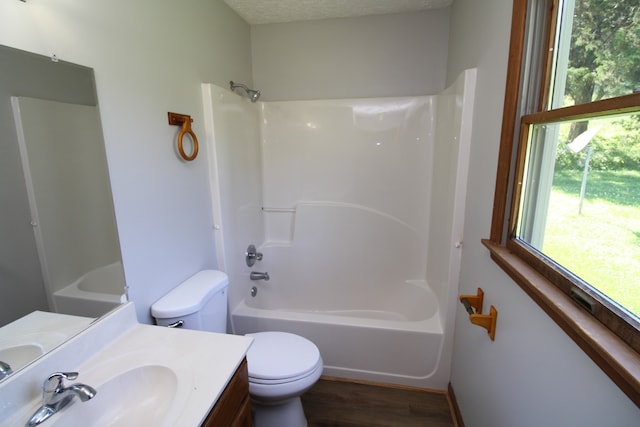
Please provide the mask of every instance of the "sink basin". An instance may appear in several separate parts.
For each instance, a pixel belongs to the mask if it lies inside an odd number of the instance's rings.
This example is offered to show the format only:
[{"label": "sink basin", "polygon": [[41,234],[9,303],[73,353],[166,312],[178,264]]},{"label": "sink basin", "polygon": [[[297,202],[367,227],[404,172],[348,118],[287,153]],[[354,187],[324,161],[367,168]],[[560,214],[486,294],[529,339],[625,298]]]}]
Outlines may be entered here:
[{"label": "sink basin", "polygon": [[27,344],[21,344],[0,348],[0,361],[2,361],[9,364],[14,371],[21,368],[43,354],[44,354],[44,350],[41,345],[34,343],[29,343]]},{"label": "sink basin", "polygon": [[166,422],[165,417],[176,394],[178,381],[177,376],[172,369],[161,365],[147,365],[138,367],[122,373],[102,384],[96,385],[86,381],[97,390],[96,396],[85,403],[78,400],[52,417],[52,427],[145,426],[159,426]]}]

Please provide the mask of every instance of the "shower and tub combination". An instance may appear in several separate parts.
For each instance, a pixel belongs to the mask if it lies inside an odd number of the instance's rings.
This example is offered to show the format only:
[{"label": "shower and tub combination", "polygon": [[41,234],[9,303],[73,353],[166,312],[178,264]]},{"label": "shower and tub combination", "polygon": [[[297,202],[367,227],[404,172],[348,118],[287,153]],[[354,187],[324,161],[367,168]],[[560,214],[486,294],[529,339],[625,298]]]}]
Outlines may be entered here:
[{"label": "shower and tub combination", "polygon": [[[249,90],[243,88],[248,99],[211,84],[203,85],[218,267],[230,276],[229,303],[232,332],[241,334],[279,329],[306,337],[318,345],[325,364],[324,375],[441,389],[448,386],[460,260],[475,77],[475,70],[466,70],[453,85],[438,95],[409,97],[267,102],[255,102]],[[249,265],[245,260],[248,244],[255,244],[262,257]],[[262,277],[256,273],[268,273],[268,282]]]}]

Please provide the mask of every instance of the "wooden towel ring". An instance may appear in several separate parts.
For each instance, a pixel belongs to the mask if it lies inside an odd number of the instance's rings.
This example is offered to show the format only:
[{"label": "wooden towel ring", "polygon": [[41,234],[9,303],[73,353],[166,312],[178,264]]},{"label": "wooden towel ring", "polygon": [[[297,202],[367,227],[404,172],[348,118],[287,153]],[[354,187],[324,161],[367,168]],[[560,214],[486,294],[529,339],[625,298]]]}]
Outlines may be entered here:
[{"label": "wooden towel ring", "polygon": [[[178,150],[182,158],[187,161],[191,161],[195,159],[198,153],[199,147],[198,140],[196,135],[191,128],[191,124],[194,120],[188,115],[169,112],[168,115],[169,125],[177,125],[182,127],[178,135],[177,146],[178,144]],[[185,134],[189,134],[193,141],[193,150],[191,155],[187,155],[183,147],[183,138]]]}]

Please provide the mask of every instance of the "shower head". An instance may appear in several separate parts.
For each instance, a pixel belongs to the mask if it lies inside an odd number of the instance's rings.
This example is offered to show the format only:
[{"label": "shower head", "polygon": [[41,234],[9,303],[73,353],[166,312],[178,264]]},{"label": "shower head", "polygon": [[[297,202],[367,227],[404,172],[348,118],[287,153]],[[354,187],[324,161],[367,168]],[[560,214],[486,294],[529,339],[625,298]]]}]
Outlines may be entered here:
[{"label": "shower head", "polygon": [[250,101],[254,103],[259,99],[260,95],[260,91],[258,90],[249,89],[246,85],[234,83],[233,81],[230,81],[230,88],[233,92],[236,88],[242,88],[245,92]]},{"label": "shower head", "polygon": [[253,90],[249,89],[248,91],[247,89],[247,95],[248,95],[250,100],[254,103],[259,99],[260,95],[260,91],[258,90]]}]

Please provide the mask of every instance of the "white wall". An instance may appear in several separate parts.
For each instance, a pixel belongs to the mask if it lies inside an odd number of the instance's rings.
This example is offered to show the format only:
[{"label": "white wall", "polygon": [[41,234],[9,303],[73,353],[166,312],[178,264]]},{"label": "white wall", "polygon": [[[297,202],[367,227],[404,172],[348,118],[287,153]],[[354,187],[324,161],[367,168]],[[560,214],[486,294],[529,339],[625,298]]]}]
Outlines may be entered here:
[{"label": "white wall", "polygon": [[495,305],[499,313],[495,342],[490,341],[485,330],[469,323],[467,315],[460,304],[457,313],[452,376],[451,381],[467,427],[554,426],[637,426],[640,419],[640,411],[579,348],[489,257],[488,252],[479,241],[489,236],[502,113],[511,17],[512,0],[456,0],[452,9],[448,77],[450,83],[463,68],[478,67],[478,75],[471,158],[466,206],[465,243],[463,250],[460,292],[475,294],[477,286],[485,290],[485,306]]},{"label": "white wall", "polygon": [[252,26],[251,31],[255,88],[260,89],[264,100],[292,100],[425,95],[438,93],[445,88],[449,19],[449,8],[444,8],[419,13],[310,21],[282,24],[269,24]]},{"label": "white wall", "polygon": [[252,84],[249,26],[220,0],[184,0],[178,3],[167,0],[96,0],[89,2],[72,2],[64,0],[30,0],[25,3],[15,0],[0,2],[0,44],[47,55],[54,53],[61,59],[94,68],[125,270],[131,298],[136,304],[140,321],[150,322],[149,305],[181,281],[201,269],[216,267],[211,214],[206,147],[201,143],[202,154],[193,162],[185,163],[176,155],[175,142],[178,128],[167,124],[167,111],[193,115],[195,133],[204,140],[201,82],[212,82],[225,87],[231,79]]}]

